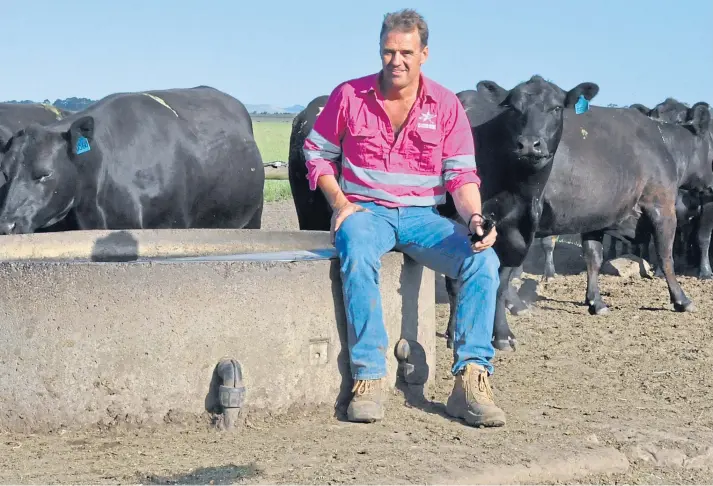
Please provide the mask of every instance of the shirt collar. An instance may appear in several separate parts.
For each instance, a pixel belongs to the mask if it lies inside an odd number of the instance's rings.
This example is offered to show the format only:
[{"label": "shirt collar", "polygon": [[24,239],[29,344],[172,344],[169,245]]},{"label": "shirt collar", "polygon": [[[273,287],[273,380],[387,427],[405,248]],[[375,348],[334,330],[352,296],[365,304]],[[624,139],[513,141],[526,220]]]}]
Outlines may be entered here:
[{"label": "shirt collar", "polygon": [[[423,101],[427,99],[431,101],[436,101],[432,94],[432,90],[430,84],[430,80],[420,72],[419,78],[420,84],[420,89],[417,101]],[[380,76],[383,70],[382,70],[372,75],[371,78],[367,84],[367,87],[361,90],[361,93],[372,93],[376,94]]]}]

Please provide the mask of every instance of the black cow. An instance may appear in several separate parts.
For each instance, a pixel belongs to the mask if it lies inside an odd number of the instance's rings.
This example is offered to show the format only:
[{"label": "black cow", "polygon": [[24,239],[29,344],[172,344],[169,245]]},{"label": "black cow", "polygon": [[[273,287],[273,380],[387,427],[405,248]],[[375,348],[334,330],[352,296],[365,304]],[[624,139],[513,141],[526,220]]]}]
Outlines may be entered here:
[{"label": "black cow", "polygon": [[0,103],[0,147],[4,146],[11,136],[18,131],[33,122],[42,125],[46,125],[69,116],[71,112],[49,105],[34,103]]},{"label": "black cow", "polygon": [[293,120],[289,144],[288,167],[288,175],[293,201],[295,205],[300,230],[330,231],[331,209],[321,191],[310,191],[307,181],[307,172],[305,156],[303,150],[303,145],[318,116],[328,99],[328,95],[322,95],[313,99]]},{"label": "black cow", "polygon": [[240,228],[260,228],[263,204],[264,172],[261,156],[253,136],[252,121],[243,104],[234,98],[213,88],[201,86],[187,89],[173,89],[140,93],[119,93],[108,96],[83,111],[46,126],[31,124],[13,136],[0,155],[0,168],[7,180],[8,192],[0,213],[0,233],[31,233],[58,223],[67,229]]},{"label": "black cow", "polygon": [[[674,261],[684,268],[687,258],[687,236],[692,234],[694,226],[697,230],[697,238],[700,251],[700,278],[711,278],[711,271],[708,253],[713,225],[713,202],[702,203],[706,200],[710,200],[710,192],[713,188],[713,125],[711,125],[709,107],[707,103],[701,102],[690,108],[669,97],[652,110],[641,104],[635,104],[630,107],[653,119],[664,123],[660,126],[662,139],[676,163],[678,176],[678,191],[675,205],[677,221],[677,230],[674,248]],[[554,238],[543,238],[543,247],[546,259],[544,278],[554,275],[553,254],[555,242]],[[649,260],[649,239],[643,237],[642,243],[632,252]],[[521,309],[524,305],[517,299],[508,305],[515,309]],[[660,261],[656,267],[656,276],[664,277]]]},{"label": "black cow", "polygon": [[[672,258],[672,245],[676,227],[675,205],[678,185],[677,166],[663,140],[660,125],[627,108],[604,108],[595,106],[585,113],[577,115],[570,111],[566,111],[562,140],[556,153],[552,170],[541,200],[542,207],[537,229],[537,237],[581,233],[588,272],[586,299],[591,314],[601,314],[608,310],[600,295],[598,287],[598,274],[602,261],[602,239],[605,234],[639,243],[653,231],[655,236],[656,249],[662,261],[671,301],[676,311],[689,311],[694,309],[693,303],[686,296],[675,277]],[[495,316],[494,343],[500,349],[510,349],[514,339],[502,310]]]},{"label": "black cow", "polygon": [[[469,119],[483,121],[472,130],[475,138],[484,214],[497,222],[499,235],[494,246],[501,262],[496,321],[505,319],[503,303],[511,272],[522,263],[530,246],[542,212],[542,194],[552,167],[553,158],[561,138],[564,112],[573,110],[573,106],[581,96],[588,100],[594,99],[599,89],[595,83],[583,83],[567,92],[537,75],[511,89],[501,104],[496,92],[490,90],[487,83],[482,85],[480,96],[486,101],[477,107],[478,112],[469,115]],[[321,221],[311,229],[329,230],[331,210],[325,201],[320,209]],[[438,208],[440,214],[456,220],[460,219],[449,195],[446,203]],[[456,282],[446,278],[452,305],[457,288]],[[303,196],[295,198],[295,205],[306,209],[311,202]],[[306,186],[307,178],[299,177],[294,182]],[[307,189],[299,194],[307,194]]]},{"label": "black cow", "polygon": [[699,278],[706,279],[713,277],[709,256],[711,237],[713,230],[713,203],[708,195],[713,188],[713,127],[709,105],[704,102],[698,102],[689,108],[682,103],[672,98],[668,98],[651,109],[637,103],[630,107],[655,120],[661,122],[662,135],[680,169],[679,193],[677,208],[679,219],[678,225],[683,241],[683,258],[687,258],[688,235],[693,235],[694,227],[699,251]]}]

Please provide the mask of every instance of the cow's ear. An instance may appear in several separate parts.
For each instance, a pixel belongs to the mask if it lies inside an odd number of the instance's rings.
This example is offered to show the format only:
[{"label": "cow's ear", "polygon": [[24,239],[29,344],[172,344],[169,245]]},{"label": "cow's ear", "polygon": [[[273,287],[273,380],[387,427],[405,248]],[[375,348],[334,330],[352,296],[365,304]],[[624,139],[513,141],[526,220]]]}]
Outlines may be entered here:
[{"label": "cow's ear", "polygon": [[641,113],[646,116],[648,116],[651,111],[649,108],[641,104],[637,103],[634,104],[630,105],[629,109],[630,108],[640,112]]},{"label": "cow's ear", "polygon": [[585,82],[579,84],[568,92],[565,99],[565,107],[571,107],[575,105],[582,95],[587,101],[591,101],[599,92],[599,87],[597,84],[589,82]]},{"label": "cow's ear", "polygon": [[691,107],[688,111],[688,124],[693,132],[697,135],[701,135],[707,131],[710,125],[711,119],[711,115],[709,109],[709,105],[705,102],[698,102]]},{"label": "cow's ear", "polygon": [[506,98],[509,92],[495,82],[488,80],[483,80],[477,83],[476,88],[477,92],[482,93],[486,99],[496,104],[498,104]]},{"label": "cow's ear", "polygon": [[91,151],[91,145],[94,139],[94,118],[91,116],[84,116],[73,122],[66,134],[66,138],[70,146],[71,153],[74,155],[79,155]]}]

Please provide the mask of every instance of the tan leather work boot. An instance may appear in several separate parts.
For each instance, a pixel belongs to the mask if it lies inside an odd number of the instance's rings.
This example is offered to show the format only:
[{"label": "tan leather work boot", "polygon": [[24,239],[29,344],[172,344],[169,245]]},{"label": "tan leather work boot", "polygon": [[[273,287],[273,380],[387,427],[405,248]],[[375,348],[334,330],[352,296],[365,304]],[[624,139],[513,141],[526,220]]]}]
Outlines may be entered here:
[{"label": "tan leather work boot", "polygon": [[471,426],[478,426],[493,427],[505,425],[506,420],[504,412],[494,404],[494,396],[489,381],[488,373],[483,366],[473,363],[468,363],[462,372],[457,375],[452,392],[447,402],[446,410],[449,415],[463,419]]},{"label": "tan leather work boot", "polygon": [[382,420],[384,416],[383,404],[384,396],[382,385],[382,379],[374,380],[356,380],[352,389],[354,395],[347,409],[347,417],[350,422],[365,422],[369,423]]}]

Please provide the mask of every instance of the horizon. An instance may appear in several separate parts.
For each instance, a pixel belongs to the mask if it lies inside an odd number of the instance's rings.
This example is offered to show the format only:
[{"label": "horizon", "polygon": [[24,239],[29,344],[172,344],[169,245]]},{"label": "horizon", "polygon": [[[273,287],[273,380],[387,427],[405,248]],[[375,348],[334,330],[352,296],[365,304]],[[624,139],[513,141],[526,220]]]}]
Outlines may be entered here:
[{"label": "horizon", "polygon": [[[284,2],[250,5],[216,1],[202,4],[203,8],[185,0],[147,3],[131,0],[117,4],[88,5],[72,0],[61,3],[39,0],[31,11],[15,3],[3,7],[3,28],[17,47],[6,52],[4,66],[12,66],[3,76],[2,100],[54,100],[74,97],[98,100],[113,93],[209,85],[232,95],[247,105],[306,106],[314,97],[329,93],[338,83],[379,71],[378,36],[384,13],[406,7],[416,8],[429,24],[429,58],[422,68],[425,75],[455,92],[474,88],[478,80],[491,79],[507,89],[537,73],[567,90],[584,81],[596,82],[601,89],[593,104],[627,106],[636,102],[652,107],[670,96],[690,105],[699,101],[713,102],[713,88],[708,81],[713,77],[713,1],[694,0],[678,5],[660,2],[602,0],[596,5],[574,5],[564,0],[554,0],[545,7],[515,0],[505,10],[493,4],[457,1],[442,6],[419,0],[405,4],[394,1],[363,1],[358,8],[330,6],[323,0],[315,0],[307,7]],[[348,18],[348,22],[323,22],[327,18]]]}]

